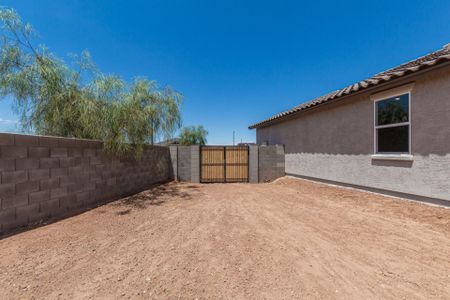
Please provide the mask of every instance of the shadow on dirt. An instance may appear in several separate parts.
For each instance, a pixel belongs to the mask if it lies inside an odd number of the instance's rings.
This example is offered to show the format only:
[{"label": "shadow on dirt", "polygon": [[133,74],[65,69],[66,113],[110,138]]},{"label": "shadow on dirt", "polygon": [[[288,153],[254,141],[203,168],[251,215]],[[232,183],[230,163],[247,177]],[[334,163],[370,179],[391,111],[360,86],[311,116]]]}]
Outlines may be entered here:
[{"label": "shadow on dirt", "polygon": [[[198,187],[193,185],[181,186],[178,184],[169,183],[153,187],[145,191],[122,199],[117,202],[114,206],[120,207],[125,209],[116,213],[118,215],[126,215],[130,213],[134,209],[145,209],[151,206],[159,206],[163,204],[168,201],[180,199],[185,200],[191,199],[192,195],[192,190],[198,189]],[[183,191],[183,188],[191,190],[189,192]]]}]

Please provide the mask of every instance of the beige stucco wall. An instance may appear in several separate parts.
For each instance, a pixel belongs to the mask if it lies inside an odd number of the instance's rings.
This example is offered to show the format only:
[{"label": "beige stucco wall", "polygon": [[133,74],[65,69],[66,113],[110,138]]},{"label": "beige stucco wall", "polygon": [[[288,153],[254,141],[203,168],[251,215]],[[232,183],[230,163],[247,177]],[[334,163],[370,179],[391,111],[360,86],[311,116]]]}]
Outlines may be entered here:
[{"label": "beige stucco wall", "polygon": [[396,86],[414,81],[414,87],[411,93],[412,151],[414,161],[388,161],[374,160],[372,157],[374,145],[374,106],[369,95],[390,88],[384,87],[367,93],[354,96],[340,102],[298,114],[295,118],[266,127],[257,130],[257,143],[284,144],[286,155],[286,173],[356,185],[446,200],[450,200],[450,66],[437,70],[395,83]]}]

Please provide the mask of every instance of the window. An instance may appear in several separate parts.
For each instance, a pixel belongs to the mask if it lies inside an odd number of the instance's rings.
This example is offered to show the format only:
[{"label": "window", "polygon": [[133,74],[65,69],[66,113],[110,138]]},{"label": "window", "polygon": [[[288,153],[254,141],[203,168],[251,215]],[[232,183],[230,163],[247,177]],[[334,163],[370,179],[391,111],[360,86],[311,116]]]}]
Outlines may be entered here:
[{"label": "window", "polygon": [[410,154],[410,93],[408,92],[397,96],[381,99],[375,101],[375,154]]}]

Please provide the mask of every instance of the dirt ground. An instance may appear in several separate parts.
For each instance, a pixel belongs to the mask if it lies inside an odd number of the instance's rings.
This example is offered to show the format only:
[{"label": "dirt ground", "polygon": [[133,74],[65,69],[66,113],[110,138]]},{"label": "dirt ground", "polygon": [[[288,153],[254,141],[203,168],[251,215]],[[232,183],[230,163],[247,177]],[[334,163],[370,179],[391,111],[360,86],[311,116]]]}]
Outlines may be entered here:
[{"label": "dirt ground", "polygon": [[286,178],[270,184],[216,184],[202,185],[170,183],[68,219],[0,240],[0,299],[51,298],[129,298],[192,299],[196,298],[271,299],[305,298],[312,299],[450,299],[450,210],[305,181]]}]

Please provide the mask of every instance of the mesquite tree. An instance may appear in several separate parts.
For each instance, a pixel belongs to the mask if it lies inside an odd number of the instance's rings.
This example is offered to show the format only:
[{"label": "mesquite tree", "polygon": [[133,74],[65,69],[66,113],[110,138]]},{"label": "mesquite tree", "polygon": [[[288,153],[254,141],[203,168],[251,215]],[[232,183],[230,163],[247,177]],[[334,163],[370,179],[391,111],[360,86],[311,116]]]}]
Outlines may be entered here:
[{"label": "mesquite tree", "polygon": [[72,56],[73,66],[68,65],[53,54],[44,46],[34,46],[35,35],[31,26],[22,22],[20,17],[13,9],[0,9],[0,99],[8,95],[14,98],[14,107],[21,117],[21,124],[24,130],[34,132],[38,134],[102,140],[106,151],[112,154],[121,154],[133,152],[139,156],[145,143],[153,143],[156,137],[169,138],[181,125],[180,105],[182,96],[169,87],[161,88],[153,81],[137,77],[130,85],[118,76],[103,74],[96,68],[88,52],[84,51],[80,56]]},{"label": "mesquite tree", "polygon": [[207,141],[206,136],[208,135],[208,131],[201,125],[197,126],[191,126],[182,128],[180,136],[180,144],[185,145],[205,145]]}]

